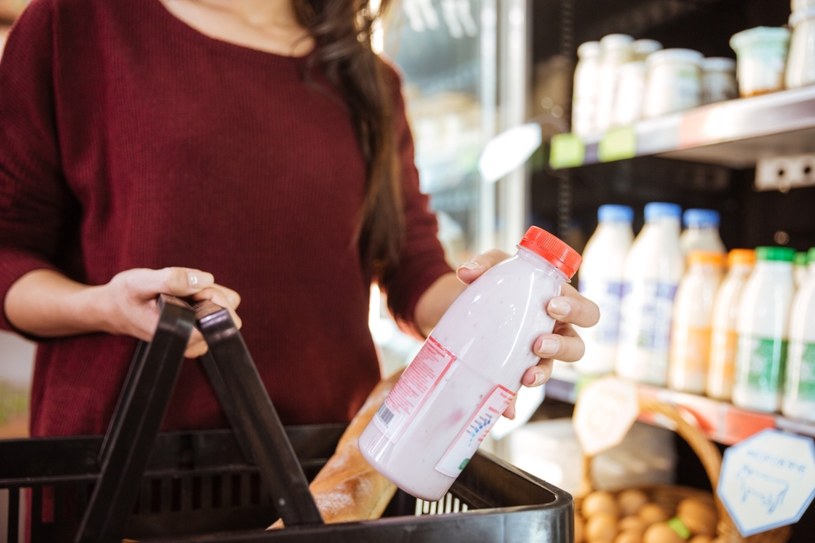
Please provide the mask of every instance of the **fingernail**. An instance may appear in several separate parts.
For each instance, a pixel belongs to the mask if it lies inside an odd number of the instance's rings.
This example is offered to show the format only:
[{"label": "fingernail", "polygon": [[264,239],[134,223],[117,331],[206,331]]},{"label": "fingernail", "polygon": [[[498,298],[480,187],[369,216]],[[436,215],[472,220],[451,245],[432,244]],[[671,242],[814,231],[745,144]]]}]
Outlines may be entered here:
[{"label": "fingernail", "polygon": [[538,371],[537,371],[535,375],[535,379],[532,385],[533,387],[542,385],[547,382],[551,374],[551,369],[547,366],[545,366]]},{"label": "fingernail", "polygon": [[504,414],[505,418],[512,420],[515,418],[516,414],[514,405],[510,405],[505,411]]},{"label": "fingernail", "polygon": [[560,349],[560,340],[555,337],[545,337],[540,340],[535,350],[536,354],[542,358],[549,358],[554,356]]},{"label": "fingernail", "polygon": [[553,298],[548,305],[548,313],[552,316],[557,318],[564,317],[568,316],[571,310],[571,306],[569,302],[562,298]]},{"label": "fingernail", "polygon": [[188,271],[187,273],[188,285],[191,287],[199,287],[213,282],[214,278],[211,274],[204,272],[198,272]]},{"label": "fingernail", "polygon": [[470,260],[465,262],[459,266],[459,269],[476,270],[481,269],[483,266],[479,263],[478,262],[473,260]]}]

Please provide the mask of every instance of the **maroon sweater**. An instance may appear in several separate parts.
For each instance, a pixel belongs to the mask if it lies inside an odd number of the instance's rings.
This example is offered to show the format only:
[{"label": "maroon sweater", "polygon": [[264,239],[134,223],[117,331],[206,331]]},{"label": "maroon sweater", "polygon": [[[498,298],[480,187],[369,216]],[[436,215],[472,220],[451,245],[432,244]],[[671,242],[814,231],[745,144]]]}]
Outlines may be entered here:
[{"label": "maroon sweater", "polygon": [[[12,29],[0,69],[0,298],[22,274],[36,268],[53,268],[90,285],[106,284],[116,272],[136,267],[190,266],[214,273],[217,281],[241,293],[242,333],[284,423],[349,421],[380,376],[377,355],[367,325],[370,282],[352,240],[363,198],[364,165],[347,110],[318,70],[304,81],[304,60],[271,54],[206,37],[170,14],[158,0],[35,0]],[[92,334],[41,341],[37,352],[32,395],[32,435],[54,435],[104,432],[136,344],[132,338]],[[419,188],[411,140],[401,97],[395,90],[408,234],[399,272],[380,280],[395,316],[410,325],[417,297],[440,275],[450,271],[436,237],[437,225]],[[166,429],[223,426],[223,415],[197,362],[186,360],[165,421]],[[12,329],[3,315],[0,326]]]}]

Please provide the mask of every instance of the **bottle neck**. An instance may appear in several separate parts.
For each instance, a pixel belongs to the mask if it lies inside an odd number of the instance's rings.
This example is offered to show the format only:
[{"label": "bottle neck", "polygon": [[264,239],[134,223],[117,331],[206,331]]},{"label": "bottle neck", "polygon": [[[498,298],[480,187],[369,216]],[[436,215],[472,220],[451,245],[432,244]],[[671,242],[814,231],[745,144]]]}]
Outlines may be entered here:
[{"label": "bottle neck", "polygon": [[564,282],[570,282],[570,278],[558,267],[556,263],[553,263],[548,259],[534,251],[525,247],[518,245],[516,255],[517,257],[526,261],[535,267],[558,276],[558,278]]},{"label": "bottle neck", "polygon": [[657,229],[661,229],[672,232],[679,233],[680,229],[680,223],[677,218],[665,217],[658,217],[648,221],[646,224],[649,227]]}]

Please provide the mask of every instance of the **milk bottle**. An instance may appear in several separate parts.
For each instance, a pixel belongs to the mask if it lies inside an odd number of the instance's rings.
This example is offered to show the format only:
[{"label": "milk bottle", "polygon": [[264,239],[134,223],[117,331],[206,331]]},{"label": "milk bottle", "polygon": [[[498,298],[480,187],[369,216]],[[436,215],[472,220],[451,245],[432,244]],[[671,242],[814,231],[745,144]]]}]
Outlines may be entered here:
[{"label": "milk bottle", "polygon": [[808,272],[795,295],[791,312],[786,382],[782,411],[786,416],[815,422],[815,248],[808,250]]},{"label": "milk bottle", "polygon": [[797,252],[795,256],[793,271],[794,284],[796,288],[799,288],[808,274],[808,256],[807,252]]},{"label": "milk bottle", "polygon": [[741,407],[768,412],[780,410],[787,348],[789,315],[794,291],[792,269],[795,250],[784,247],[757,247],[756,252],[757,263],[753,272],[745,285],[739,309],[738,329],[739,337],[736,367],[736,378],[732,395],[733,403]]},{"label": "milk bottle", "polygon": [[539,334],[550,332],[555,324],[545,311],[546,304],[575,273],[581,259],[575,251],[551,234],[533,225],[522,239],[514,256],[491,268],[465,289],[444,314],[360,437],[358,447],[371,465],[405,491],[419,498],[434,501],[443,497],[519,389],[524,372],[538,361],[531,348]]},{"label": "milk bottle", "polygon": [[722,278],[723,256],[717,252],[693,250],[689,253],[688,261],[689,267],[679,284],[674,304],[673,313],[669,368],[669,387],[681,391],[702,394],[705,390],[708,367],[715,296]]},{"label": "milk bottle", "polygon": [[724,400],[731,400],[735,370],[737,346],[738,340],[737,323],[739,315],[739,304],[744,286],[755,264],[755,252],[750,249],[733,249],[728,254],[728,271],[716,295],[714,306],[711,344],[706,392],[709,397]]},{"label": "milk bottle", "polygon": [[686,257],[693,250],[702,250],[716,252],[724,254],[726,250],[719,233],[720,217],[717,211],[709,209],[700,209],[692,208],[684,211],[683,220],[685,227],[680,236],[680,244],[683,253]]},{"label": "milk bottle", "polygon": [[669,344],[674,297],[683,272],[683,258],[679,244],[681,208],[673,203],[651,202],[645,206],[645,224],[635,239],[626,259],[624,292],[621,310],[621,327],[616,366],[616,372],[621,376],[657,385],[665,385],[667,380]]},{"label": "milk bottle", "polygon": [[600,319],[597,325],[580,331],[585,345],[585,354],[575,365],[576,369],[584,374],[599,375],[613,372],[615,363],[617,343],[619,338],[620,316],[625,260],[633,238],[632,226],[633,211],[629,206],[613,205],[603,205],[598,208],[598,225],[585,247],[578,280],[579,290],[582,294],[596,303],[600,309]]},{"label": "milk bottle", "polygon": [[573,83],[572,122],[572,132],[581,136],[587,136],[595,133],[595,122],[601,63],[601,47],[598,41],[589,41],[581,44],[577,49],[578,61],[575,69]]}]

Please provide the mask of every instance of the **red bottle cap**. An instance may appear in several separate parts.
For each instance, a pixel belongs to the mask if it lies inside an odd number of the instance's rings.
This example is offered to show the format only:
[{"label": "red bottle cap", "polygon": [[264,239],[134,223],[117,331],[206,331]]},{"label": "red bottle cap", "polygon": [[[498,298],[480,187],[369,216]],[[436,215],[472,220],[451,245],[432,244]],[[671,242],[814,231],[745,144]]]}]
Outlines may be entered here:
[{"label": "red bottle cap", "polygon": [[550,233],[536,226],[531,226],[523,237],[519,245],[532,251],[544,258],[563,273],[570,279],[571,279],[576,272],[582,260],[580,254],[558,238]]}]

